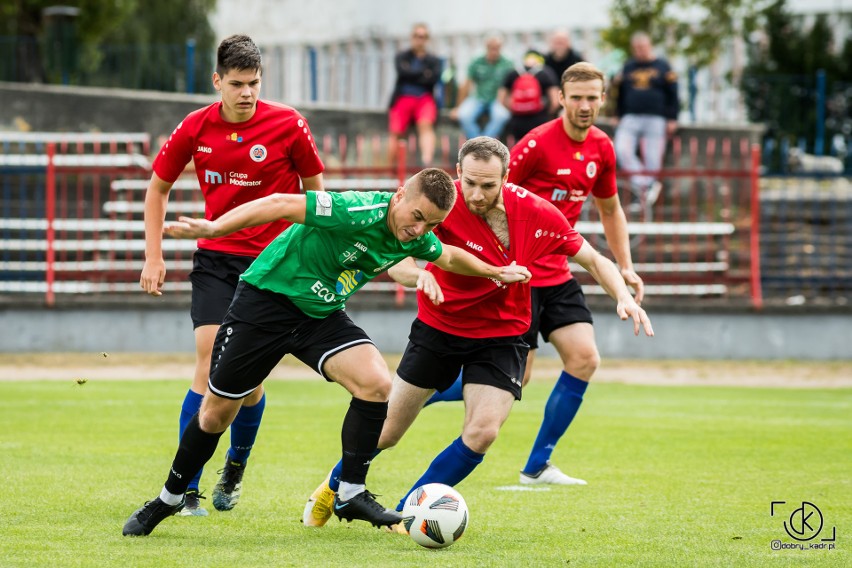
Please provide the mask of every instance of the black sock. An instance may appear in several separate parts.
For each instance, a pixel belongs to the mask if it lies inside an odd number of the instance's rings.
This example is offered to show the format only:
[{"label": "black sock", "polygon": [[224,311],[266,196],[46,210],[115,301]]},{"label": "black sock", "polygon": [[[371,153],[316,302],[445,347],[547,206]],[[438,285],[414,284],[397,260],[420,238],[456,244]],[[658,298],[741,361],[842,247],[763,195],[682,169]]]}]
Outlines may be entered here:
[{"label": "black sock", "polygon": [[370,462],[375,455],[381,431],[387,415],[388,402],[371,402],[358,399],[353,397],[343,423],[341,436],[343,450],[342,467],[340,480],[354,484],[365,484],[366,477]]},{"label": "black sock", "polygon": [[186,492],[188,486],[193,477],[206,463],[214,454],[222,433],[207,433],[201,430],[197,412],[192,418],[183,433],[165,485],[166,490],[173,494],[180,495]]}]

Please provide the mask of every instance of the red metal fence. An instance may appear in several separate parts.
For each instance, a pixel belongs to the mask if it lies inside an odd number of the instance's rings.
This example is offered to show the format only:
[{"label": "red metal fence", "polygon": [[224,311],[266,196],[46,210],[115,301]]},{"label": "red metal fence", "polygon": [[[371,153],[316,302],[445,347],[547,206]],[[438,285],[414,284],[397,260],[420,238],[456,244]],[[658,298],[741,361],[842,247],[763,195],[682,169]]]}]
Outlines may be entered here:
[{"label": "red metal fence", "polygon": [[[0,137],[0,190],[4,199],[0,216],[0,294],[13,300],[23,294],[41,294],[49,306],[71,297],[140,294],[138,280],[144,259],[144,196],[150,174],[148,159],[151,144],[145,135],[43,135]],[[676,140],[671,150],[673,166],[662,171],[663,192],[653,205],[629,191],[626,176],[619,176],[623,204],[628,216],[634,263],[648,285],[649,302],[659,298],[709,298],[758,307],[762,305],[759,253],[759,149],[744,142],[711,139]],[[331,190],[361,189],[394,190],[409,175],[419,169],[415,140],[405,142],[391,163],[385,138],[324,136],[319,144],[326,166],[326,187]],[[167,292],[188,292],[188,279],[195,242],[166,239]],[[190,172],[172,187],[168,217],[203,215],[203,204],[195,177]],[[595,247],[606,251],[606,243],[594,207],[587,205],[577,228]],[[438,164],[452,172],[455,168],[455,152],[462,141],[444,136],[439,141]],[[401,290],[386,278],[371,283],[368,289],[401,299]],[[603,293],[586,274],[577,270],[588,294]]]}]

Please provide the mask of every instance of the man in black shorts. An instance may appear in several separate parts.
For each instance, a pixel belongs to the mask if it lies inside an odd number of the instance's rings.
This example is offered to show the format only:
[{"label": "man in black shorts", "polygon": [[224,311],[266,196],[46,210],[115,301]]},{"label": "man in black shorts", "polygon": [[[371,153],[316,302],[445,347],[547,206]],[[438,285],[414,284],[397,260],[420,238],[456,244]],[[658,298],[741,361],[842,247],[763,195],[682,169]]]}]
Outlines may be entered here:
[{"label": "man in black shorts", "polygon": [[368,336],[349,319],[344,309],[346,299],[378,274],[407,257],[421,258],[453,272],[490,278],[499,283],[529,280],[526,267],[489,265],[460,248],[444,246],[431,231],[445,218],[457,197],[451,178],[440,169],[426,169],[413,177],[395,193],[374,192],[310,193],[303,195],[273,195],[238,206],[214,221],[184,218],[166,229],[167,234],[184,238],[211,238],[283,218],[295,224],[274,240],[243,274],[232,303],[217,334],[207,393],[199,410],[185,430],[161,494],[133,513],[122,530],[125,536],[146,536],[165,518],[181,510],[190,477],[211,458],[221,435],[237,414],[244,400],[253,394],[284,355],[291,353],[327,379],[340,384],[354,396],[342,425],[342,468],[340,492],[333,506],[339,519],[363,519],[376,526],[399,523],[400,515],[379,505],[365,486],[365,478],[386,417],[391,381],[387,366]]},{"label": "man in black shorts", "polygon": [[[484,458],[516,400],[520,400],[523,376],[529,349],[522,336],[530,326],[530,294],[528,285],[502,286],[486,281],[448,273],[433,264],[422,271],[410,258],[389,271],[392,277],[403,285],[421,287],[426,279],[442,291],[438,306],[426,294],[418,294],[418,313],[391,390],[388,416],[377,448],[385,449],[396,445],[416,418],[427,399],[435,392],[450,388],[461,371],[465,417],[461,435],[439,453],[396,507],[400,512],[409,493],[426,482],[454,485],[466,478]],[[642,325],[647,335],[654,334],[647,316],[631,296],[615,265],[597,252],[572,228],[563,215],[552,205],[517,186],[507,183],[509,150],[494,138],[479,137],[466,141],[459,153],[457,189],[459,193],[454,209],[436,232],[443,243],[469,247],[484,262],[517,262],[524,265],[553,254],[568,255],[587,269],[617,302],[617,312],[622,319],[632,318],[636,335]],[[330,517],[340,463],[308,499],[302,519],[306,526],[321,527]],[[408,527],[397,525],[403,533]]]},{"label": "man in black shorts", "polygon": [[[205,213],[208,219],[215,219],[241,203],[275,193],[300,193],[300,179],[304,189],[321,191],[323,167],[306,121],[294,108],[258,99],[261,82],[261,54],[248,36],[236,35],[227,38],[219,45],[213,83],[222,100],[189,114],[173,132],[156,157],[145,201],[145,262],[140,279],[141,289],[153,296],[161,296],[166,274],[162,248],[162,233],[170,189],[191,159],[205,200]],[[199,408],[206,389],[214,338],[233,296],[239,277],[269,242],[288,226],[286,222],[278,220],[268,225],[241,231],[222,239],[200,239],[193,258],[191,316],[194,331],[196,360],[193,382],[182,403],[179,422],[179,436]],[[213,491],[213,505],[220,511],[231,510],[239,501],[244,471],[259,428],[265,405],[264,391],[260,387],[248,398],[231,426],[231,443],[220,479]],[[206,516],[207,512],[200,504],[200,469],[190,481],[182,516]]]}]

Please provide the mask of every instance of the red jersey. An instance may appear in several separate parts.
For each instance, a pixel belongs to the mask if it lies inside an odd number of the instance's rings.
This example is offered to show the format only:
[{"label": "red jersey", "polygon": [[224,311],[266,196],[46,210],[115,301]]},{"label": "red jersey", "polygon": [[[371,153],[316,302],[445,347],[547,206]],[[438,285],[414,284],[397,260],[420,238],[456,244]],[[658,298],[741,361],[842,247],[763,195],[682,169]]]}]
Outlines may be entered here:
[{"label": "red jersey", "polygon": [[[595,197],[608,198],[617,194],[615,170],[616,160],[612,142],[606,134],[594,125],[590,128],[586,139],[582,142],[573,141],[565,132],[562,119],[558,118],[533,129],[511,149],[510,160],[509,181],[523,187],[555,205],[572,226],[577,222],[582,207],[590,193]],[[550,286],[563,283],[572,278],[566,257],[561,255],[545,258],[529,266],[533,276],[532,285],[537,286]]]},{"label": "red jersey", "polygon": [[[508,265],[513,261],[526,266],[546,255],[557,254],[572,256],[578,252],[584,241],[555,207],[520,187],[510,184],[502,187],[503,201],[508,222],[509,248],[503,247],[485,220],[469,211],[462,195],[460,181],[456,180],[457,200],[449,215],[434,231],[443,243],[464,249],[486,262],[499,266]],[[426,269],[432,272],[443,291],[445,301],[436,307],[422,292],[418,293],[418,318],[429,326],[450,334],[471,338],[507,337],[521,335],[529,329],[531,316],[530,284],[508,284],[485,278],[459,275],[441,270],[430,263]]]},{"label": "red jersey", "polygon": [[[258,100],[255,115],[244,123],[228,123],[220,117],[221,101],[191,113],[178,125],[154,160],[153,170],[163,180],[174,183],[190,159],[194,160],[196,173],[205,201],[205,218],[212,221],[241,204],[275,193],[300,193],[300,179],[319,175],[324,168],[305,118],[294,109],[282,104]],[[197,240],[198,248],[232,254],[255,257],[290,224],[285,221],[276,221],[268,224],[244,229],[221,238]]]}]

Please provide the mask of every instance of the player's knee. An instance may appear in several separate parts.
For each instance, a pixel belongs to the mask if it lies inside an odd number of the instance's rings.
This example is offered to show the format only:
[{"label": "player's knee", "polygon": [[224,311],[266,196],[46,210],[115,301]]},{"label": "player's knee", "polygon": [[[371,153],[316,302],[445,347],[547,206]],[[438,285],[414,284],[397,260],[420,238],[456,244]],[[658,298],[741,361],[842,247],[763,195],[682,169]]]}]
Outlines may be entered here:
[{"label": "player's knee", "polygon": [[397,445],[402,436],[402,433],[392,432],[387,432],[383,430],[380,437],[377,447],[382,450],[385,450],[393,447]]},{"label": "player's knee", "polygon": [[582,378],[590,378],[596,371],[600,365],[601,360],[599,352],[595,346],[591,345],[574,350],[566,359],[565,364],[565,371],[573,375]]},{"label": "player's knee", "polygon": [[226,413],[216,408],[206,408],[202,407],[199,411],[199,425],[202,431],[210,434],[224,432],[230,424],[231,418],[229,413]]},{"label": "player's knee", "polygon": [[387,402],[390,394],[392,382],[388,373],[376,373],[370,380],[358,387],[352,394],[357,398],[368,401],[375,402]]},{"label": "player's knee", "polygon": [[481,423],[479,424],[472,424],[466,427],[463,436],[463,441],[469,448],[475,452],[483,454],[487,451],[496,439],[499,432],[499,424]]}]

